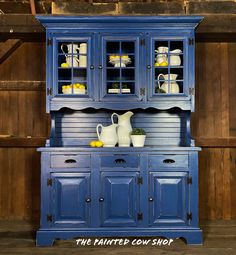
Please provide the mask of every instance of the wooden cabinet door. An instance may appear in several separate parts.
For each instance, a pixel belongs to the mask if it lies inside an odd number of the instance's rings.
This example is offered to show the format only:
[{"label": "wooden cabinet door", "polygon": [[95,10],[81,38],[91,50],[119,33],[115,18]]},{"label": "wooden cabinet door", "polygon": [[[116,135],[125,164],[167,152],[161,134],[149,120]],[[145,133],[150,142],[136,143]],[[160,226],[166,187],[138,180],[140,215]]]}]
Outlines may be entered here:
[{"label": "wooden cabinet door", "polygon": [[139,185],[137,184],[138,172],[101,172],[101,189],[99,203],[100,201],[101,225],[104,226],[122,226],[126,227],[131,226],[135,226],[138,224],[137,219],[137,214],[139,210]]},{"label": "wooden cabinet door", "polygon": [[188,223],[187,216],[189,208],[189,186],[187,183],[188,172],[150,172],[149,175],[149,225],[154,226],[166,226],[185,225]]},{"label": "wooden cabinet door", "polygon": [[89,225],[90,211],[90,173],[52,173],[51,176],[52,180],[51,205],[52,217],[52,221],[53,227],[80,227]]}]

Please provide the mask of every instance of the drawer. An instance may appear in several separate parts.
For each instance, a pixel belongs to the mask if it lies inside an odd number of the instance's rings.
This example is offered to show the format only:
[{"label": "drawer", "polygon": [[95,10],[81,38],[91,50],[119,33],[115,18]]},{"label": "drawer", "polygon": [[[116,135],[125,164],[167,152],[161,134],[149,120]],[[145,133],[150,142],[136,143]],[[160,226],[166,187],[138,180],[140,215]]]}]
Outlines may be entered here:
[{"label": "drawer", "polygon": [[112,167],[112,168],[116,167],[129,168],[138,168],[139,166],[139,155],[134,155],[120,154],[118,155],[107,155],[101,156],[101,161],[100,161],[102,169],[103,168]]},{"label": "drawer", "polygon": [[155,169],[173,167],[180,167],[187,168],[188,166],[188,155],[182,155],[165,154],[161,155],[150,155],[149,158],[149,168],[151,169]]},{"label": "drawer", "polygon": [[90,155],[52,155],[51,158],[51,167],[54,168],[89,168],[90,166]]}]

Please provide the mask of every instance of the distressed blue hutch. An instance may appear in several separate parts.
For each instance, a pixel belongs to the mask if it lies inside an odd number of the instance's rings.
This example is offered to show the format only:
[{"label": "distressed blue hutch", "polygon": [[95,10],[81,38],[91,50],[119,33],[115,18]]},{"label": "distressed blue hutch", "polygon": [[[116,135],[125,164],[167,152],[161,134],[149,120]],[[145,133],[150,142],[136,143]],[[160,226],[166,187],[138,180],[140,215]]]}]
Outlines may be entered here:
[{"label": "distressed blue hutch", "polygon": [[[190,115],[194,108],[194,37],[195,29],[203,17],[192,16],[60,16],[36,16],[46,29],[47,58],[46,63],[46,77],[47,111],[51,116],[51,134],[45,147],[37,149],[41,152],[41,226],[37,233],[37,246],[51,246],[55,239],[66,239],[85,236],[163,236],[169,238],[184,238],[188,244],[202,244],[202,233],[198,225],[198,152],[200,148],[194,146],[194,142],[190,134]],[[88,146],[89,142],[96,137],[96,124],[111,125],[110,115],[114,112],[121,113],[129,110],[133,110],[132,124],[133,128],[144,128],[147,134],[145,147],[141,148],[130,147],[126,148],[115,147],[111,148],[92,148]]]}]

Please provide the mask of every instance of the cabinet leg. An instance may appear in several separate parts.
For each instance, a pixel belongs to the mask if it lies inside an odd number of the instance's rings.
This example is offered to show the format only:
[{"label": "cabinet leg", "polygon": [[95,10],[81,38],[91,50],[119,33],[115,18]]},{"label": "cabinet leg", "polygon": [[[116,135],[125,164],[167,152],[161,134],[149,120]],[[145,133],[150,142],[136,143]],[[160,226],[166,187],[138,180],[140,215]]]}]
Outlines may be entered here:
[{"label": "cabinet leg", "polygon": [[188,234],[190,235],[184,236],[184,238],[186,241],[188,245],[202,245],[203,243],[202,231],[200,230],[199,232]]},{"label": "cabinet leg", "polygon": [[54,242],[55,238],[49,233],[42,231],[38,230],[40,231],[37,231],[36,238],[36,246],[52,246]]}]

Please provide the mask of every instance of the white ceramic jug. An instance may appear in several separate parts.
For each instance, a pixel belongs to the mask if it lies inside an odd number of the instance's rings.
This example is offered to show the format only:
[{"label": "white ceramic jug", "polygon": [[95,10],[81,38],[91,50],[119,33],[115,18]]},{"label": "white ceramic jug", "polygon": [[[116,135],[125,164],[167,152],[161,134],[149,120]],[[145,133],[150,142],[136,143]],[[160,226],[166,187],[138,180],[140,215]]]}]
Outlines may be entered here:
[{"label": "white ceramic jug", "polygon": [[[74,44],[62,44],[61,47],[61,49],[66,58],[66,63],[67,63],[69,67],[78,67],[79,65],[79,59],[77,57],[78,52],[77,51],[79,50],[78,45]],[[68,53],[65,52],[64,49],[66,46],[67,50]],[[72,55],[73,53],[73,57]]]},{"label": "white ceramic jug", "polygon": [[[76,44],[62,44],[61,47],[61,49],[65,56],[67,56],[69,54],[77,54],[79,49],[78,45]],[[64,48],[67,48],[67,52],[68,52],[67,54],[64,50]]]},{"label": "white ceramic jug", "polygon": [[[116,134],[116,129],[118,125],[117,124],[113,124],[109,126],[106,126],[106,127],[101,124],[98,124],[96,128],[98,139],[103,142],[103,146],[106,147],[115,147],[118,141],[117,132]],[[99,134],[99,127],[101,127],[101,131]]]},{"label": "white ceramic jug", "polygon": [[86,56],[87,52],[87,43],[81,43],[79,49],[78,47],[79,53],[79,54],[83,54],[84,55],[79,55],[79,67],[87,67],[87,54]]},{"label": "white ceramic jug", "polygon": [[170,66],[180,66],[181,64],[180,52],[181,53],[183,52],[179,49],[176,49],[170,52],[171,53],[170,56]]},{"label": "white ceramic jug", "polygon": [[118,137],[118,141],[119,147],[129,147],[131,143],[131,139],[130,134],[132,130],[132,125],[131,127],[130,119],[133,114],[133,112],[129,111],[121,115],[116,114],[118,113],[113,113],[111,117],[112,122],[114,125],[114,116],[117,116],[118,120],[118,127],[117,131]]},{"label": "white ceramic jug", "polygon": [[[158,81],[158,87],[163,90],[166,92],[164,93],[170,93],[175,94],[179,93],[179,86],[176,81],[176,79],[178,75],[176,74],[171,74],[167,75],[169,74],[163,75],[165,74],[159,74],[157,79]],[[160,77],[165,77],[163,78],[165,79],[160,81]],[[160,82],[165,82],[161,85]],[[169,85],[168,82],[168,76],[169,78]]]}]

